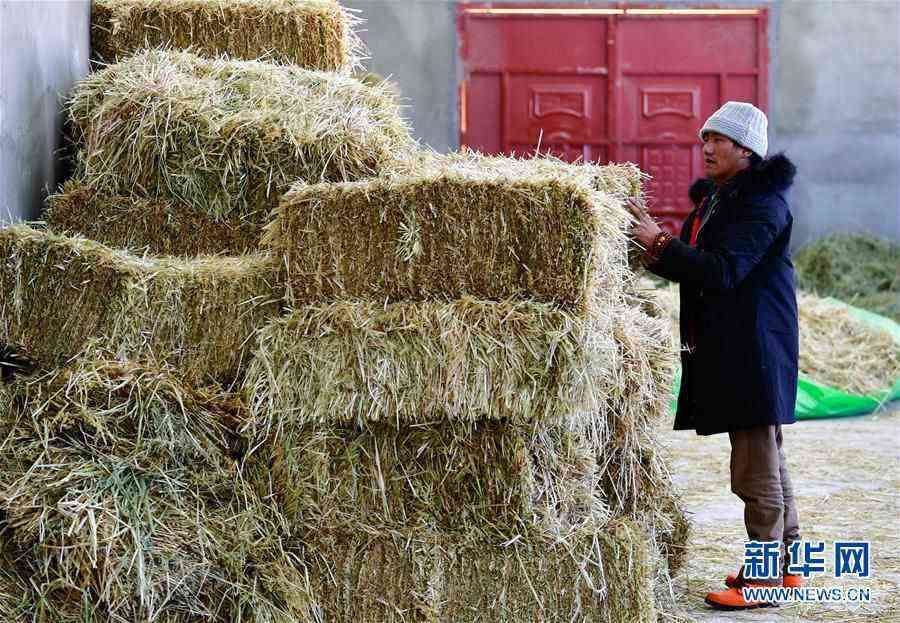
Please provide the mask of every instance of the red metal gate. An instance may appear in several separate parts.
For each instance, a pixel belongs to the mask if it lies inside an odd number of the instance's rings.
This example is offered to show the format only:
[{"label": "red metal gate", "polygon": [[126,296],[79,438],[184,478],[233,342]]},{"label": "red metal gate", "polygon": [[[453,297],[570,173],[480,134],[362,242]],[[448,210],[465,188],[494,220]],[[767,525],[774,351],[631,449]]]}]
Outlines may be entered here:
[{"label": "red metal gate", "polygon": [[538,146],[567,160],[608,161],[633,161],[654,178],[647,189],[653,211],[670,231],[676,229],[691,208],[686,193],[691,181],[702,174],[700,144],[696,135],[706,117],[727,100],[748,101],[768,110],[767,9],[670,9],[592,5],[530,5],[463,4],[458,8],[458,26],[464,78],[460,86],[460,144],[488,153],[532,154]]}]

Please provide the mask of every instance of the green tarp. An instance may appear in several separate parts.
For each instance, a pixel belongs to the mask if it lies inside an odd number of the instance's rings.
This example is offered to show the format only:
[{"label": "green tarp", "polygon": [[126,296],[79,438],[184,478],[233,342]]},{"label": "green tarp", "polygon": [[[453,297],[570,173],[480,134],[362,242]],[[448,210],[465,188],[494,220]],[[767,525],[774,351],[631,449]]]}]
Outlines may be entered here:
[{"label": "green tarp", "polygon": [[[840,390],[818,384],[801,373],[798,384],[798,391],[795,414],[798,419],[813,419],[832,418],[865,414],[874,411],[885,402],[900,399],[900,378],[896,379],[892,387],[888,388],[876,395],[866,396],[852,395]],[[862,309],[856,308],[835,299],[825,299],[836,306],[846,308],[851,315],[862,321],[889,331],[896,341],[900,344],[900,325],[892,320]],[[677,403],[677,398],[681,374],[676,375],[672,408],[674,412]]]}]

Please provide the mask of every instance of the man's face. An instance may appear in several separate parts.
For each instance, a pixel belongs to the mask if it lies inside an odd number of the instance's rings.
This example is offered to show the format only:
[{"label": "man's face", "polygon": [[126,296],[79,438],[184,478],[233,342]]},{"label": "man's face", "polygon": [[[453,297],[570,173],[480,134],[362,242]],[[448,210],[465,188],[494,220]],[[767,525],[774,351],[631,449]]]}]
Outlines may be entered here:
[{"label": "man's face", "polygon": [[731,139],[714,131],[709,131],[704,134],[703,154],[704,160],[704,170],[707,177],[717,183],[721,183],[729,179],[749,165],[749,159],[750,151],[740,146]]}]

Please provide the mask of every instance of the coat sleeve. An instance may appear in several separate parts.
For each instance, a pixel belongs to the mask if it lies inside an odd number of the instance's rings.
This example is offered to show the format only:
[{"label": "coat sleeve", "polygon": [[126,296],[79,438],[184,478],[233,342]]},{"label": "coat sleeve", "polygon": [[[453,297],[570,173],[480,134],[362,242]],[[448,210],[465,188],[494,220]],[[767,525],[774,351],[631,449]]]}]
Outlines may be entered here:
[{"label": "coat sleeve", "polygon": [[668,280],[687,284],[707,291],[727,291],[737,288],[755,266],[762,260],[773,243],[786,226],[788,217],[786,204],[772,197],[750,201],[737,219],[726,226],[714,244],[700,251],[678,239],[673,239],[664,250],[657,261],[649,267],[652,272]]}]

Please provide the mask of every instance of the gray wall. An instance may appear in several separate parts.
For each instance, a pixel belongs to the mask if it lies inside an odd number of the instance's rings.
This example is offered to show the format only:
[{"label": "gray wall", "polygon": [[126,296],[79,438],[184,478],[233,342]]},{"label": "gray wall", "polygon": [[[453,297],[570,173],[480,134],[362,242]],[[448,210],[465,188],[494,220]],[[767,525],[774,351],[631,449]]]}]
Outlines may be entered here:
[{"label": "gray wall", "polygon": [[458,147],[456,16],[455,2],[448,0],[341,0],[343,5],[357,10],[365,22],[360,33],[369,50],[370,59],[365,63],[367,68],[397,83],[409,106],[407,114],[420,140],[442,152]]},{"label": "gray wall", "polygon": [[792,197],[796,225],[795,240],[808,240],[832,231],[870,232],[900,241],[900,42],[900,3],[896,0],[847,0],[840,2],[785,1],[781,4],[775,88],[772,97],[776,147],[785,150],[796,162],[800,175]]},{"label": "gray wall", "polygon": [[77,79],[87,74],[89,46],[89,0],[0,0],[0,222],[35,218],[39,215],[46,189],[55,186],[60,180],[60,167],[56,152],[60,146],[61,132],[61,101]]},{"label": "gray wall", "polygon": [[[900,0],[782,0],[739,2],[724,0],[715,5],[770,6],[770,143],[773,150],[785,150],[800,170],[791,199],[795,217],[794,246],[829,232],[871,232],[900,241],[900,70]],[[369,69],[393,77],[410,103],[408,114],[419,139],[442,152],[458,148],[457,85],[461,70],[457,61],[455,9],[456,0],[350,0],[344,3],[359,10],[367,21],[362,34],[370,49]],[[705,3],[656,0],[642,4],[701,4]]]}]

